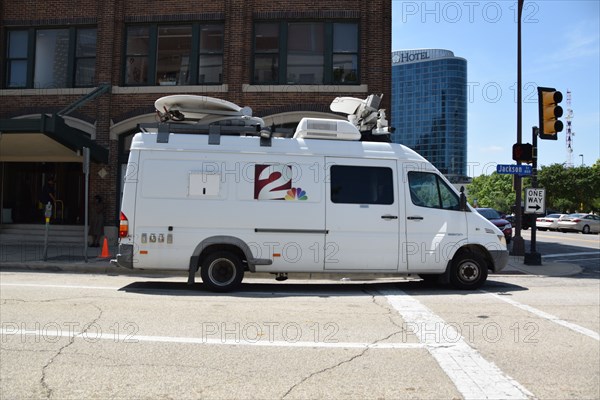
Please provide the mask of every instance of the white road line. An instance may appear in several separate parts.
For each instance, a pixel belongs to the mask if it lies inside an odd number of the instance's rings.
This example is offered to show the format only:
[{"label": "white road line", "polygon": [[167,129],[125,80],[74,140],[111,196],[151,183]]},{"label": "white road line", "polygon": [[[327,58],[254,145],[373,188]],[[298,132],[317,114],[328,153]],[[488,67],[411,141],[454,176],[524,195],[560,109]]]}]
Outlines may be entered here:
[{"label": "white road line", "polygon": [[22,341],[27,335],[48,340],[61,337],[79,339],[94,343],[100,340],[104,340],[128,344],[143,342],[212,345],[239,346],[274,347],[307,348],[352,349],[373,349],[378,350],[401,349],[420,349],[426,347],[420,343],[376,343],[312,341],[281,341],[240,338],[235,340],[195,337],[184,337],[139,335],[93,332],[84,332],[40,329],[32,330],[19,329],[11,327],[3,327],[0,331],[2,338],[2,343],[6,342],[7,337],[14,336],[19,337]]},{"label": "white road line", "polygon": [[[447,323],[424,305],[401,290],[386,290],[381,292],[404,320],[407,328],[416,335],[419,340],[436,360],[442,369],[448,376],[465,399],[528,399],[535,396],[516,381],[502,372],[495,364],[484,359],[477,350],[471,347],[467,343],[451,324]],[[438,336],[436,332],[444,332]]]},{"label": "white road line", "polygon": [[68,285],[46,284],[32,284],[26,283],[28,284],[22,283],[0,283],[0,286],[26,287],[33,287],[56,288],[76,289],[101,290],[108,290],[117,291],[122,288],[118,287],[93,286],[77,285]]},{"label": "white road line", "polygon": [[573,323],[563,320],[558,317],[535,308],[518,302],[509,298],[485,291],[480,291],[501,300],[514,306],[548,320],[578,333],[580,333],[598,341],[600,341],[600,335],[596,332],[589,329]]},{"label": "white road line", "polygon": [[578,258],[572,259],[574,258],[567,258],[564,260],[560,260],[566,262],[571,263],[579,261],[589,261],[600,260],[600,255],[597,257]]},{"label": "white road line", "polygon": [[600,250],[596,250],[598,251],[582,252],[565,253],[557,254],[543,255],[543,258],[550,258],[567,257],[583,255],[600,255]]}]

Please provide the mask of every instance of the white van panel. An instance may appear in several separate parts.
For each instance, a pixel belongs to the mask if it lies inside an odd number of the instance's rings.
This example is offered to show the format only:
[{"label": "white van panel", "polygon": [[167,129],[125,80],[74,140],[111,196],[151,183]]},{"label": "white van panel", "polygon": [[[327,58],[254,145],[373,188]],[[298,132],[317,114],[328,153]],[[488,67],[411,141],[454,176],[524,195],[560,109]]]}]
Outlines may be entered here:
[{"label": "white van panel", "polygon": [[404,174],[403,179],[407,188],[405,196],[406,222],[406,241],[401,253],[406,256],[409,271],[443,272],[456,251],[464,244],[468,242],[467,216],[465,212],[459,210],[459,197],[445,180],[429,164],[404,163],[402,169]]},{"label": "white van panel", "polygon": [[[274,260],[271,265],[257,266],[257,271],[267,271],[310,272],[323,270],[323,253],[325,230],[323,199],[324,182],[319,180],[319,168],[323,168],[323,157],[285,157],[285,163],[280,156],[262,155],[219,154],[219,159],[207,158],[205,154],[198,152],[181,153],[148,151],[142,152],[140,194],[136,214],[146,216],[135,220],[141,250],[149,253],[139,255],[146,268],[181,269],[187,267],[192,250],[204,239],[220,235],[237,237],[248,244],[255,258]],[[219,191],[208,195],[190,195],[190,176],[195,176],[195,183],[201,186],[207,176],[211,176],[212,188],[218,187]],[[172,227],[172,243],[159,243],[158,238],[169,234],[168,227]],[[145,232],[147,239],[146,243],[141,243],[141,236]],[[157,238],[156,242],[149,241],[152,234]]]},{"label": "white van panel", "polygon": [[397,271],[399,266],[399,203],[396,164],[396,160],[384,160],[326,157],[328,175],[326,194],[326,228],[328,232],[326,236],[325,270],[338,270]]}]

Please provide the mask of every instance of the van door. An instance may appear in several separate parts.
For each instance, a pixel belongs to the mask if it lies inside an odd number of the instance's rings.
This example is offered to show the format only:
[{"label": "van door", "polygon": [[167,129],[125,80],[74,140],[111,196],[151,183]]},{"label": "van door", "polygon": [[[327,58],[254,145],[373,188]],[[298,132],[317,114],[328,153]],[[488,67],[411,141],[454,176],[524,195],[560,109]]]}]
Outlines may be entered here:
[{"label": "van door", "polygon": [[460,210],[459,196],[439,174],[429,168],[414,168],[405,164],[403,169],[404,179],[408,186],[405,197],[406,219],[406,241],[403,245],[402,253],[406,255],[408,264],[408,271],[443,272],[454,253],[459,247],[467,241],[467,225],[466,212]]},{"label": "van door", "polygon": [[396,160],[381,160],[326,157],[326,240],[324,252],[326,270],[363,270],[367,271],[380,270],[397,271],[399,256],[399,216]]}]

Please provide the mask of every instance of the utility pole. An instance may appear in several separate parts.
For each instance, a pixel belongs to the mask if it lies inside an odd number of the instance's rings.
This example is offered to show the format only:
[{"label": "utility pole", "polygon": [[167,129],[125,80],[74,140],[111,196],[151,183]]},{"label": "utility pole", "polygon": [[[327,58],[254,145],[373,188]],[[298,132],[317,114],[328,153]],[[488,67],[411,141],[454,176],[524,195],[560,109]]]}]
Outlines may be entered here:
[{"label": "utility pole", "polygon": [[[541,254],[537,251],[536,244],[536,235],[537,231],[536,220],[536,214],[533,214],[531,228],[530,252],[525,254],[524,263],[528,265],[542,265]],[[538,188],[537,179],[537,161],[538,157],[537,150],[537,141],[539,130],[537,127],[532,127],[532,139],[533,151],[532,156],[532,176],[531,178],[532,188]]]},{"label": "utility pole", "polygon": [[[522,142],[522,85],[521,62],[521,29],[522,11],[524,3],[524,0],[518,0],[518,28],[517,59],[517,143],[519,146]],[[515,227],[515,236],[513,239],[512,255],[523,256],[525,252],[525,246],[523,237],[521,236],[522,218],[522,209],[521,205],[522,199],[522,179],[520,175],[515,175],[514,180],[514,189],[516,194],[515,207],[516,226]],[[517,160],[517,165],[521,165],[521,162]]]}]

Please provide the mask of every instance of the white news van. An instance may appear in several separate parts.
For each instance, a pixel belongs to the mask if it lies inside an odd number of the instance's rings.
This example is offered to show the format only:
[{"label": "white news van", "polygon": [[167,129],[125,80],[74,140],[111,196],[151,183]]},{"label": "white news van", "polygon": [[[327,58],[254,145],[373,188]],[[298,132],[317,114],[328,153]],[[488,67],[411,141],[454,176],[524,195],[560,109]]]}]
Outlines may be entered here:
[{"label": "white news van", "polygon": [[489,271],[499,272],[508,262],[508,253],[503,233],[470,207],[464,197],[428,161],[407,147],[393,143],[359,141],[364,127],[374,134],[387,132],[387,123],[376,99],[337,98],[331,109],[348,113],[348,120],[303,119],[292,138],[275,138],[249,110],[218,99],[182,95],[160,98],[156,105],[163,122],[142,128],[133,138],[125,180],[120,219],[120,243],[116,263],[125,268],[189,270],[188,282],[192,284],[199,269],[204,285],[214,291],[229,291],[239,286],[245,272],[270,272],[282,281],[290,273],[343,273],[418,274],[421,278],[449,283],[457,289],[476,289],[485,282]]}]

